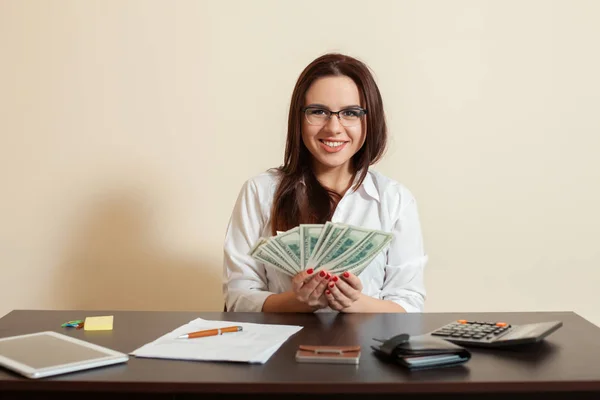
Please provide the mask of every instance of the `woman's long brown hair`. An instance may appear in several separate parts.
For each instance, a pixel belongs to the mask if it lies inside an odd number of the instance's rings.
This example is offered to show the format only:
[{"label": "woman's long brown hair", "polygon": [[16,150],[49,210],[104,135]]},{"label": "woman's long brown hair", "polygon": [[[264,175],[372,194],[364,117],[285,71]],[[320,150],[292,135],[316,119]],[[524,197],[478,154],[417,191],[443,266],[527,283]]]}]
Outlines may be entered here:
[{"label": "woman's long brown hair", "polygon": [[338,193],[321,185],[311,169],[311,155],[302,140],[302,109],[304,105],[306,93],[315,80],[328,76],[347,76],[357,85],[361,99],[361,106],[367,109],[365,143],[352,159],[354,174],[361,173],[352,190],[356,190],[362,183],[368,171],[368,167],[378,161],[384,153],[387,141],[387,131],[381,95],[368,66],[356,59],[342,54],[327,54],[318,58],[306,67],[299,77],[292,94],[288,122],[288,128],[284,164],[277,169],[282,176],[275,194],[271,214],[272,235],[279,231],[286,231],[301,224],[322,224],[330,220],[341,197]]}]

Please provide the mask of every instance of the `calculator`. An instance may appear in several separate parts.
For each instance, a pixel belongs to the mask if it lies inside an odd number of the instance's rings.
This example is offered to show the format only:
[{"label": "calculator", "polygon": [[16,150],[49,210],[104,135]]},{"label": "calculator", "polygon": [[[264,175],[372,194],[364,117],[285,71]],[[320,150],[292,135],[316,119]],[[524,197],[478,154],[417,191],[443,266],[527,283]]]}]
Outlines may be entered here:
[{"label": "calculator", "polygon": [[514,325],[504,322],[497,322],[458,320],[446,325],[430,333],[430,334],[462,346],[499,347],[526,344],[539,342],[562,326],[562,322],[556,321],[518,325]]}]

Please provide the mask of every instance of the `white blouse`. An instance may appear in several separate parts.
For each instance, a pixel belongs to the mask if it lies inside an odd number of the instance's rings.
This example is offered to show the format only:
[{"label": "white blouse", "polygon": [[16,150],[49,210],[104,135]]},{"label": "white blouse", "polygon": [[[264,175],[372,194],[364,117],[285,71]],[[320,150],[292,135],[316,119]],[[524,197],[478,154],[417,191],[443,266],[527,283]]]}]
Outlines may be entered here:
[{"label": "white blouse", "polygon": [[[425,290],[423,276],[427,257],[424,252],[421,228],[415,198],[405,186],[370,169],[358,190],[349,189],[341,199],[332,217],[332,222],[364,227],[394,233],[394,239],[363,271],[359,276],[363,286],[363,293],[374,298],[393,301],[401,306],[408,312],[423,312]],[[291,277],[250,257],[248,252],[260,237],[271,237],[270,214],[275,192],[279,181],[279,173],[270,170],[247,181],[243,186],[236,202],[226,233],[224,247],[224,272],[223,291],[228,311],[262,311],[263,302],[272,294],[285,292],[291,289]],[[318,311],[332,311],[329,307]]]}]

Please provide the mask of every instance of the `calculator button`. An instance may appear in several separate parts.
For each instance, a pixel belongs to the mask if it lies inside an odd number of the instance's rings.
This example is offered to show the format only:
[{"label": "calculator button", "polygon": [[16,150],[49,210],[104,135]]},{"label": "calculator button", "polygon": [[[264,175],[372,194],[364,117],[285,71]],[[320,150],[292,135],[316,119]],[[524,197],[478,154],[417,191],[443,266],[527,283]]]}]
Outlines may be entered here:
[{"label": "calculator button", "polygon": [[458,320],[457,322],[460,324],[466,324],[469,322],[466,320]]},{"label": "calculator button", "polygon": [[504,322],[497,322],[495,325],[499,327],[506,327],[508,324]]}]

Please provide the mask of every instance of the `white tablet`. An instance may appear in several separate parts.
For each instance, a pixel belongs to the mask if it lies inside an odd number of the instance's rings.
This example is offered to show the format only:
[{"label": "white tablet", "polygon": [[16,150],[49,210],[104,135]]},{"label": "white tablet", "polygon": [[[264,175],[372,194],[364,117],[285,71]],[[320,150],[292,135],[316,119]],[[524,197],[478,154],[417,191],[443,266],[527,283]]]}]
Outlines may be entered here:
[{"label": "white tablet", "polygon": [[124,362],[128,361],[128,355],[55,332],[48,331],[4,338],[0,338],[0,365],[29,378],[40,378]]}]

